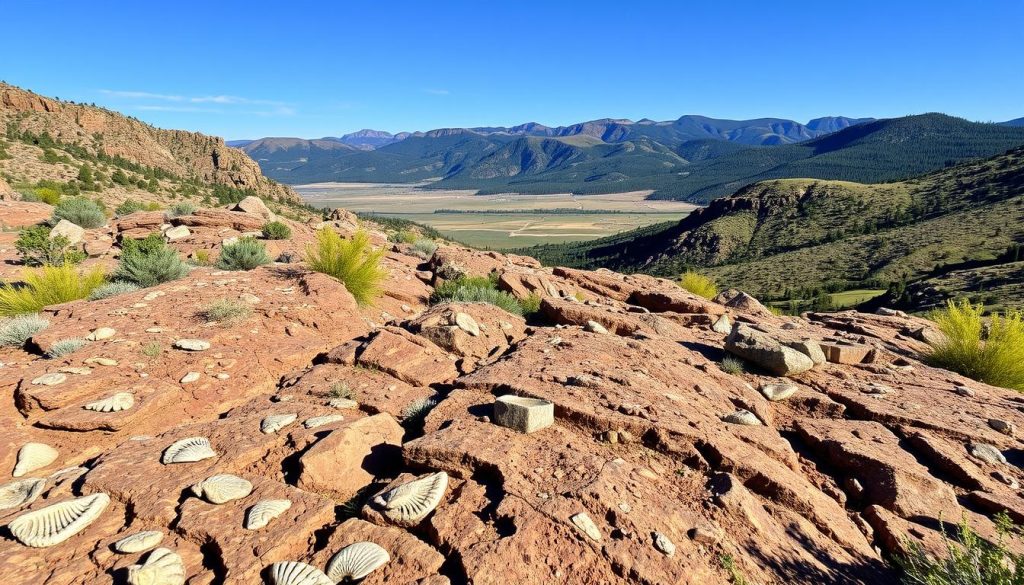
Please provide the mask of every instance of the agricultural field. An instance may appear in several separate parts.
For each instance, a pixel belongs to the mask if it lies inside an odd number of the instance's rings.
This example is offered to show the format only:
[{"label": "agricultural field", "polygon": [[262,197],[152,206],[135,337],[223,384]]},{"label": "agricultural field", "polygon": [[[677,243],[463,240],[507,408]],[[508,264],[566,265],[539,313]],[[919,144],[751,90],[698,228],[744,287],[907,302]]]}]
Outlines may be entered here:
[{"label": "agricultural field", "polygon": [[664,200],[656,201],[646,200],[649,191],[583,196],[567,194],[539,195],[504,194],[496,195],[477,195],[471,190],[424,190],[413,184],[318,183],[293,187],[308,203],[318,207],[340,207],[356,212],[373,213],[410,220],[433,227],[447,236],[475,247],[490,249],[521,248],[538,244],[559,243],[590,240],[657,223],[682,219],[698,207],[690,203]]}]

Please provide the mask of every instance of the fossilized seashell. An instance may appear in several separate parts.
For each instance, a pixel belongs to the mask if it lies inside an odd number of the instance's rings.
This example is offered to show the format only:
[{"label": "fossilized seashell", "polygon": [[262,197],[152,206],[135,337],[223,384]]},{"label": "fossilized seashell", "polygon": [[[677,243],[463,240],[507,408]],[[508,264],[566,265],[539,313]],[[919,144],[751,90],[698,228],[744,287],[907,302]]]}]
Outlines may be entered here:
[{"label": "fossilized seashell", "polygon": [[322,426],[332,423],[344,420],[343,415],[333,414],[331,415],[326,415],[308,418],[304,423],[304,427],[308,429],[316,428]]},{"label": "fossilized seashell", "polygon": [[340,582],[345,579],[352,580],[358,580],[363,578],[373,571],[390,561],[390,557],[387,551],[375,543],[363,541],[354,543],[344,548],[332,557],[326,568],[326,575],[336,583]]},{"label": "fossilized seashell", "polygon": [[134,404],[134,395],[130,392],[119,392],[107,398],[89,403],[83,406],[84,409],[105,413],[122,411],[130,409]]},{"label": "fossilized seashell", "polygon": [[113,544],[115,551],[125,554],[138,553],[152,548],[158,545],[162,540],[164,536],[163,532],[159,531],[142,531],[121,539]]},{"label": "fossilized seashell", "polygon": [[383,509],[383,514],[393,521],[403,523],[417,523],[427,516],[439,503],[444,494],[448,484],[448,474],[442,471],[424,476],[383,492],[374,498],[374,503]]},{"label": "fossilized seashell", "polygon": [[248,496],[252,491],[253,487],[251,482],[239,477],[228,474],[219,474],[210,477],[192,486],[191,489],[194,494],[214,504],[221,504]]},{"label": "fossilized seashell", "polygon": [[290,508],[293,503],[287,499],[266,499],[259,501],[250,508],[247,514],[244,528],[251,530],[255,530],[267,526],[271,521],[279,516]]},{"label": "fossilized seashell", "polygon": [[161,460],[163,464],[195,462],[218,456],[212,448],[208,439],[204,437],[192,437],[177,441],[168,447],[164,452]]},{"label": "fossilized seashell", "polygon": [[144,563],[140,565],[133,565],[128,568],[128,581],[130,585],[183,585],[186,577],[184,564],[180,555],[166,548],[158,548],[151,552]]},{"label": "fossilized seashell", "polygon": [[295,421],[297,418],[297,414],[290,413],[288,414],[282,414],[270,415],[264,418],[260,424],[260,431],[266,434],[274,433]]},{"label": "fossilized seashell", "polygon": [[34,511],[23,514],[11,522],[8,527],[17,540],[30,547],[47,547],[61,543],[85,528],[95,520],[110,503],[110,499],[104,492],[62,502]]},{"label": "fossilized seashell", "polygon": [[58,458],[58,451],[51,446],[41,443],[30,442],[25,444],[19,451],[16,465],[12,473],[13,477],[20,477],[49,465]]},{"label": "fossilized seashell", "polygon": [[35,500],[45,487],[46,479],[29,478],[27,479],[17,480],[0,486],[0,510],[4,510],[19,507],[30,503]]},{"label": "fossilized seashell", "polygon": [[274,563],[270,567],[270,581],[272,585],[336,585],[334,581],[317,568],[304,563],[292,561]]}]

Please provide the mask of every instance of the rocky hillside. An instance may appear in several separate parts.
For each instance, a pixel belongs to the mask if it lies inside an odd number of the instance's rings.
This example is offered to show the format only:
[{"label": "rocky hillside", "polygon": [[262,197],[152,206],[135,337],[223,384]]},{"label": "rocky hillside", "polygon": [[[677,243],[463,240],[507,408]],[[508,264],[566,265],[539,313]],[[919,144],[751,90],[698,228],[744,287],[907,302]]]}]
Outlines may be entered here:
[{"label": "rocky hillside", "polygon": [[[49,323],[20,347],[0,348],[0,469],[11,475],[0,483],[0,560],[7,582],[52,585],[125,583],[298,583],[286,577],[302,571],[316,584],[363,577],[364,585],[528,584],[841,583],[897,583],[889,558],[913,541],[941,555],[941,526],[964,518],[986,539],[995,535],[992,513],[1003,510],[1023,522],[1020,395],[922,364],[930,323],[892,311],[775,317],[749,295],[730,290],[711,301],[689,295],[671,282],[648,276],[542,267],[530,258],[442,245],[429,258],[374,231],[372,241],[386,249],[383,293],[374,306],[359,307],[343,284],[300,263],[278,263],[239,273],[196,267],[180,280],[108,298],[50,306],[41,313]],[[92,267],[111,264],[124,240],[163,229],[170,246],[193,259],[217,256],[223,244],[265,222],[267,211],[250,201],[234,209],[204,209],[169,220],[160,212],[130,214],[81,235]],[[483,303],[429,303],[431,293],[448,278],[493,274],[500,288],[521,299],[540,297],[539,310],[524,318]],[[266,243],[283,262],[323,227],[350,235],[357,225],[340,210],[327,224],[289,222],[293,239]],[[27,225],[49,216],[43,203],[1,202],[0,215],[7,225]],[[232,319],[214,317],[217,303],[241,307]],[[724,365],[727,354],[744,359],[746,372]],[[17,261],[12,249],[1,248],[5,267]],[[73,338],[78,350],[58,352]]]},{"label": "rocky hillside", "polygon": [[[258,165],[242,151],[225,145],[223,139],[192,132],[159,129],[118,113],[93,106],[55,100],[6,84],[0,84],[0,122],[5,130],[0,137],[0,176],[17,188],[28,190],[46,181],[64,184],[86,191],[94,191],[104,202],[115,204],[130,198],[161,203],[178,199],[199,199],[213,195],[238,199],[247,195],[255,195],[269,201],[291,204],[300,203],[298,196],[288,188],[264,177]],[[81,181],[82,167],[87,167],[92,178],[88,181]]]}]

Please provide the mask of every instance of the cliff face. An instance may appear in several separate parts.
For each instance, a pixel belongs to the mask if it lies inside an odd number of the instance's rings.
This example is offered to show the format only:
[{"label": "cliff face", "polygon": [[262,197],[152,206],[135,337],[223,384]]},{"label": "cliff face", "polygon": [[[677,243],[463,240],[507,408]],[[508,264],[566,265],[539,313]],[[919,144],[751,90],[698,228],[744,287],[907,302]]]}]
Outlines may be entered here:
[{"label": "cliff face", "polygon": [[241,150],[226,146],[222,138],[187,131],[159,129],[124,115],[97,107],[55,100],[6,84],[0,84],[0,121],[22,131],[27,130],[36,134],[47,132],[59,142],[77,144],[93,152],[122,157],[136,163],[165,170],[185,178],[195,178],[205,183],[254,190],[260,197],[298,201],[298,196],[290,189],[264,177],[258,165]]}]

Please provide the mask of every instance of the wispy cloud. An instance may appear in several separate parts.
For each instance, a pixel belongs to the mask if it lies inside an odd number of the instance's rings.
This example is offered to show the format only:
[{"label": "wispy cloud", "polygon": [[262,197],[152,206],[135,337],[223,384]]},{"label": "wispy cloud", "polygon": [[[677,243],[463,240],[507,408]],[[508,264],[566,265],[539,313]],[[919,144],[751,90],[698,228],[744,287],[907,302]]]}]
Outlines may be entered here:
[{"label": "wispy cloud", "polygon": [[132,109],[142,111],[169,112],[191,112],[214,113],[221,113],[221,110],[191,106],[150,105],[142,104],[144,105],[138,105],[128,106]]},{"label": "wispy cloud", "polygon": [[[194,96],[158,93],[145,91],[100,89],[98,93],[117,98],[122,98],[152,102],[169,102],[181,104],[209,104],[225,106],[260,106],[266,108],[255,111],[248,111],[243,113],[261,116],[292,116],[296,114],[295,108],[285,102],[228,95],[200,95]],[[146,111],[222,113],[222,110],[201,108],[193,106],[180,106],[145,104],[129,106],[134,109]]]},{"label": "wispy cloud", "polygon": [[450,95],[450,91],[446,89],[432,89],[428,88],[423,90],[423,92],[430,95],[445,96]]}]

